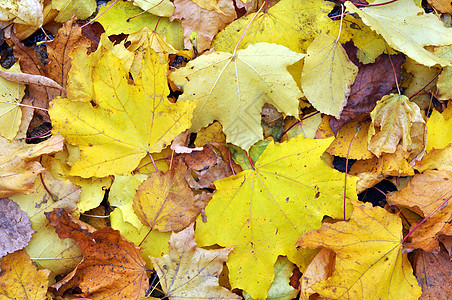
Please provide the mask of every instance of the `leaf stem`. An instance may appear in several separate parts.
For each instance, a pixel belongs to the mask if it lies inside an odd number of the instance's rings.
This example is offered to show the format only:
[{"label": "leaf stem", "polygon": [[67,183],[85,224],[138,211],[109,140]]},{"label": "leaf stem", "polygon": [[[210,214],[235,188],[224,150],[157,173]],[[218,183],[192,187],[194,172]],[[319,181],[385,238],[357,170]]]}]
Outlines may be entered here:
[{"label": "leaf stem", "polygon": [[393,69],[394,76],[397,88],[397,89],[400,96],[401,92],[399,86],[397,75],[394,64],[393,63],[391,56],[389,55],[388,46],[387,48],[387,44],[385,41],[385,46],[388,57]]},{"label": "leaf stem", "polygon": [[255,170],[255,166],[253,162],[248,153],[249,152],[245,150],[246,155],[250,163],[253,170]]},{"label": "leaf stem", "polygon": [[[353,4],[358,7],[358,6],[363,7],[370,7],[381,6],[393,3],[397,1],[398,0],[391,0],[383,3],[373,4],[363,4],[350,2]],[[339,0],[339,1],[344,3],[348,1],[349,0]]]},{"label": "leaf stem", "polygon": [[93,23],[94,22],[98,19],[114,5],[118,0],[114,0],[103,12],[95,17],[95,18],[81,26],[80,28],[82,29],[86,26]]},{"label": "leaf stem", "polygon": [[232,164],[232,160],[230,148],[228,146],[228,154],[229,164],[233,175],[236,175],[235,171]]},{"label": "leaf stem", "polygon": [[356,133],[355,134],[352,138],[349,145],[347,152],[345,169],[344,188],[344,193],[343,210],[343,214],[344,222],[346,219],[346,203],[347,185],[348,166],[349,158],[349,154],[351,147],[352,144],[358,133],[360,129],[360,125],[358,125],[356,129]]},{"label": "leaf stem", "polygon": [[158,171],[159,171],[151,154],[149,152],[147,153],[150,158],[155,169],[156,174]]},{"label": "leaf stem", "polygon": [[417,95],[429,85],[440,75],[442,71],[439,71],[428,83],[415,93],[411,96],[408,98],[410,99],[416,96]]},{"label": "leaf stem", "polygon": [[242,35],[236,45],[233,52],[233,55],[235,55],[238,47],[241,42],[243,39],[250,26],[256,17],[260,12],[265,5],[265,2],[255,14],[250,21],[245,29],[244,33]]},{"label": "leaf stem", "polygon": [[452,195],[447,198],[427,216],[418,224],[404,237],[401,243],[403,244],[410,235],[421,225],[435,213],[446,203],[452,198]]}]

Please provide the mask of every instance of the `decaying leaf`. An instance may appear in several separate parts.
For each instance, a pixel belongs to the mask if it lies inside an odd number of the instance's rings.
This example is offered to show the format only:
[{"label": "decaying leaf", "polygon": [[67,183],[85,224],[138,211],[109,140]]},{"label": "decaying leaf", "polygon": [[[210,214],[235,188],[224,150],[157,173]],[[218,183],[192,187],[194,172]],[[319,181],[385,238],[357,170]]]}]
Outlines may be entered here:
[{"label": "decaying leaf", "polygon": [[414,142],[414,138],[420,136],[423,141],[425,123],[421,114],[420,109],[417,105],[409,100],[406,96],[398,94],[384,95],[384,97],[378,101],[371,113],[372,122],[368,132],[368,140],[369,144],[368,149],[378,157],[383,153],[395,153],[397,145],[401,144],[404,151],[418,151],[423,148],[423,144],[417,146]]},{"label": "decaying leaf", "polygon": [[[320,35],[307,47],[307,56],[305,57],[301,83],[304,93],[309,102],[320,112],[339,118],[343,108],[346,104],[350,91],[350,87],[354,82],[358,72],[358,67],[350,61],[344,49],[335,37],[324,35]],[[325,88],[319,88],[320,85]]]},{"label": "decaying leaf", "polygon": [[218,285],[218,279],[223,267],[223,263],[227,261],[229,254],[233,248],[227,248],[215,250],[205,250],[197,247],[194,237],[193,224],[184,230],[178,233],[173,233],[169,241],[169,253],[159,258],[151,258],[163,289],[169,299],[184,299],[188,298],[211,299],[242,299],[239,296]]},{"label": "decaying leaf", "polygon": [[179,161],[173,169],[164,174],[160,171],[152,174],[139,186],[135,195],[133,208],[136,214],[143,224],[147,225],[154,229],[164,232],[169,231],[179,231],[186,227],[196,219],[200,212],[201,208],[204,208],[207,203],[202,206],[195,205],[195,199],[193,193],[185,179],[187,168],[184,163]]},{"label": "decaying leaf", "polygon": [[298,117],[299,99],[302,95],[291,75],[287,70],[287,66],[295,63],[304,57],[304,54],[295,53],[282,46],[264,43],[257,43],[250,46],[246,49],[233,54],[222,52],[213,52],[201,56],[190,62],[184,67],[172,73],[169,78],[184,88],[184,93],[178,100],[200,100],[193,114],[191,131],[197,131],[216,120],[221,122],[227,141],[237,145],[247,150],[262,137],[261,118],[260,114],[264,103],[271,103],[280,111],[292,116]]},{"label": "decaying leaf", "polygon": [[36,27],[40,27],[43,22],[43,0],[29,0],[17,1],[5,0],[7,1],[2,1],[2,5],[0,7],[0,21],[9,21],[13,20],[14,23],[30,25]]},{"label": "decaying leaf", "polygon": [[315,293],[312,289],[312,286],[317,283],[323,281],[327,279],[333,275],[335,256],[335,252],[327,248],[322,248],[313,259],[306,269],[301,279],[301,298],[307,300]]},{"label": "decaying leaf", "polygon": [[123,238],[118,232],[109,227],[97,230],[78,220],[74,220],[69,214],[62,209],[56,209],[46,215],[51,225],[55,227],[57,234],[62,238],[71,238],[79,245],[83,253],[83,259],[74,271],[69,274],[54,286],[60,296],[67,291],[75,289],[79,291],[79,296],[97,299],[108,298],[139,299],[144,296],[149,285],[144,261],[140,254],[142,250]]},{"label": "decaying leaf", "polygon": [[17,204],[6,198],[0,198],[0,258],[4,257],[6,254],[11,253],[24,248],[28,243],[34,231],[31,228],[30,218],[20,208]]},{"label": "decaying leaf", "polygon": [[445,203],[443,203],[446,199],[452,197],[452,171],[445,171],[427,170],[420,174],[416,174],[406,187],[399,191],[394,193],[387,198],[388,202],[394,205],[395,204],[406,206],[423,217],[427,216],[439,207],[439,210],[433,214],[418,228],[411,234],[411,240],[406,246],[412,249],[420,248],[426,251],[437,251],[439,247],[438,238],[441,234],[452,235],[452,226],[450,223],[452,216],[452,203],[450,199]]},{"label": "decaying leaf", "polygon": [[48,282],[48,278],[50,271],[46,270],[36,270],[36,268],[25,251],[21,250],[10,254],[2,258],[0,267],[1,267],[2,272],[0,276],[0,299],[46,299]]},{"label": "decaying leaf", "polygon": [[420,249],[416,250],[413,254],[413,265],[414,273],[420,284],[423,292],[419,300],[440,299],[444,297],[444,295],[452,295],[452,263],[446,250],[443,248],[437,253],[426,252]]},{"label": "decaying leaf", "polygon": [[77,207],[76,205],[80,198],[81,189],[68,180],[57,180],[52,177],[48,171],[44,171],[36,183],[36,192],[27,195],[17,194],[9,197],[16,203],[17,203],[30,219],[32,228],[35,232],[30,241],[25,249],[38,266],[52,271],[52,276],[66,274],[74,269],[80,261],[82,257],[80,250],[73,240],[69,239],[60,239],[53,228],[49,224],[44,213],[49,212],[56,208],[62,208],[69,212],[75,211]]},{"label": "decaying leaf", "polygon": [[[193,45],[200,54],[205,50],[211,48],[211,42],[217,33],[223,29],[237,17],[233,2],[232,0],[219,0],[213,1],[216,5],[218,9],[214,10],[208,10],[197,3],[195,3],[200,1],[184,0],[175,0],[175,11],[169,20],[179,20],[184,28],[184,44],[186,49],[192,49]],[[190,38],[191,33],[196,31],[195,46]]]},{"label": "decaying leaf", "polygon": [[312,286],[313,290],[323,297],[334,299],[418,299],[422,292],[415,278],[406,254],[402,253],[402,225],[399,216],[391,214],[379,207],[373,207],[370,203],[362,204],[354,203],[354,211],[349,221],[343,221],[332,224],[323,223],[321,230],[311,231],[302,236],[297,243],[298,246],[313,248],[321,247],[328,248],[336,252],[336,261],[333,276]]},{"label": "decaying leaf", "polygon": [[37,175],[44,170],[39,162],[31,160],[44,154],[51,154],[62,150],[64,137],[60,136],[51,136],[53,137],[39,144],[27,144],[23,141],[14,140],[13,142],[10,142],[5,139],[0,137],[0,197],[6,197],[18,193],[28,194],[34,191],[34,181]]},{"label": "decaying leaf", "polygon": [[[277,145],[270,143],[266,148],[252,168],[230,177],[215,181],[217,189],[205,210],[207,222],[203,222],[199,217],[197,222],[196,235],[198,244],[203,246],[217,244],[224,247],[235,247],[228,261],[230,283],[233,288],[238,287],[246,291],[255,299],[265,299],[273,278],[273,266],[279,255],[284,255],[303,270],[315,253],[309,250],[296,251],[295,242],[303,233],[311,229],[319,228],[324,215],[340,218],[344,218],[343,174],[326,166],[320,158],[333,139],[315,140],[298,136],[288,141]],[[349,177],[347,183],[346,215],[351,214],[351,206],[348,199],[356,199],[355,177]],[[256,279],[249,281],[250,276]]]}]

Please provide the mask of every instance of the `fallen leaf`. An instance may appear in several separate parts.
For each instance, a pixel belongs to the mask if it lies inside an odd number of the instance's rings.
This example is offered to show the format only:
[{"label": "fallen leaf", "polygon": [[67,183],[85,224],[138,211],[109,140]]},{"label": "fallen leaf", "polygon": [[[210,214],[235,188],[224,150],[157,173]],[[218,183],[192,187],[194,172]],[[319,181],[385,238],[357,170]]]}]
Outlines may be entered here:
[{"label": "fallen leaf", "polygon": [[30,218],[20,208],[17,204],[6,198],[0,198],[0,258],[1,258],[8,254],[24,248],[28,243],[34,231],[31,228]]},{"label": "fallen leaf", "polygon": [[396,83],[391,62],[392,61],[398,80],[401,80],[401,66],[404,61],[404,54],[392,55],[390,58],[387,54],[383,54],[376,58],[375,63],[363,65],[358,60],[354,51],[347,48],[351,47],[346,44],[346,48],[349,55],[350,60],[360,68],[355,80],[350,90],[350,94],[348,98],[347,103],[343,109],[339,119],[334,118],[330,118],[330,125],[333,132],[336,133],[345,124],[355,119],[361,119],[365,117],[374,109],[376,102],[391,91]]},{"label": "fallen leaf", "polygon": [[[23,84],[13,81],[9,81],[0,75],[1,79],[0,93],[2,100],[0,103],[0,136],[4,137],[10,141],[14,139],[16,136],[20,126],[22,117],[22,111],[20,107],[20,103],[25,93],[25,87]],[[3,73],[12,72],[20,72],[20,68],[18,63],[16,63],[8,70]],[[2,70],[6,69],[0,68]]]},{"label": "fallen leaf", "polygon": [[[286,257],[280,256],[276,262],[274,266],[274,279],[269,289],[268,294],[266,299],[291,300],[297,296],[298,290],[294,288],[290,285],[290,279],[293,274],[294,269],[296,268],[294,264],[289,261]],[[254,300],[248,293],[244,292],[244,300]]]},{"label": "fallen leaf", "polygon": [[419,130],[423,134],[425,123],[417,105],[409,100],[406,96],[398,94],[384,95],[384,97],[378,101],[371,113],[372,123],[369,128],[368,133],[369,150],[378,157],[383,153],[395,153],[397,145],[401,144],[404,151],[418,150],[413,147],[413,141]]},{"label": "fallen leaf", "polygon": [[46,270],[37,270],[28,256],[26,252],[22,250],[6,255],[1,261],[1,268],[2,272],[0,276],[0,299],[46,299],[48,282],[48,278],[50,271]]},{"label": "fallen leaf", "polygon": [[84,20],[90,17],[95,11],[97,7],[95,0],[52,0],[52,8],[59,11],[58,15],[53,19],[57,22],[63,23],[69,20],[75,15],[76,18],[80,20]]},{"label": "fallen leaf", "polygon": [[[93,176],[102,177],[115,174],[119,175],[132,171],[148,153],[159,152],[168,145],[175,136],[184,131],[190,126],[190,121],[196,101],[171,104],[165,97],[169,93],[165,74],[167,68],[166,61],[162,62],[157,54],[152,49],[144,53],[142,73],[134,80],[134,84],[128,83],[128,76],[123,69],[123,62],[109,51],[105,51],[93,67],[94,90],[96,97],[96,102],[94,106],[89,102],[73,101],[61,98],[53,100],[49,112],[51,116],[55,132],[60,132],[66,137],[68,142],[78,146],[81,151],[80,158],[72,167],[69,175],[74,175],[86,178]],[[145,122],[139,120],[150,120]]]},{"label": "fallen leaf", "polygon": [[[406,243],[406,247],[412,249],[420,248],[426,251],[437,251],[439,246],[438,241],[438,237],[443,234],[448,235],[452,235],[452,227],[449,220],[452,216],[452,202],[449,201],[442,204],[447,198],[452,196],[450,192],[452,189],[452,171],[443,171],[427,170],[420,174],[415,174],[406,187],[398,191],[387,197],[388,204],[397,205],[402,205],[408,207],[416,213],[424,217],[427,216],[440,206],[440,209],[433,214],[411,234],[411,241]],[[414,228],[414,223],[411,228]]]},{"label": "fallen leaf", "polygon": [[430,117],[427,121],[427,140],[426,151],[429,152],[433,149],[442,149],[448,146],[452,141],[452,119],[446,120],[442,114],[435,110],[434,109]]},{"label": "fallen leaf", "polygon": [[44,154],[51,154],[62,150],[64,140],[62,136],[52,136],[51,138],[39,144],[27,144],[23,141],[14,140],[12,142],[0,137],[0,197],[6,197],[18,193],[28,194],[34,191],[34,181],[37,175],[43,171],[44,169],[39,162],[31,160]]},{"label": "fallen leaf", "polygon": [[440,170],[445,170],[452,171],[452,143],[441,149],[433,149],[429,151],[426,155],[424,155],[421,161],[417,161],[414,167],[417,171],[422,172],[426,170],[431,170],[435,169]]},{"label": "fallen leaf", "polygon": [[[343,108],[346,104],[350,91],[350,87],[354,82],[358,72],[358,67],[350,61],[344,49],[335,37],[324,35],[320,35],[307,47],[307,54],[304,61],[301,83],[305,96],[312,106],[322,113],[330,115],[339,118]],[[319,88],[319,85],[320,85],[326,88]]]},{"label": "fallen leaf", "polygon": [[42,268],[49,269],[52,273],[52,277],[59,275],[66,274],[75,268],[81,259],[81,254],[80,250],[73,240],[67,239],[61,240],[49,224],[43,212],[49,212],[56,208],[63,208],[70,212],[76,211],[76,204],[80,197],[80,188],[67,180],[62,181],[54,179],[47,171],[43,171],[42,178],[38,179],[36,183],[36,192],[28,195],[17,194],[10,197],[10,199],[17,203],[30,219],[31,223],[31,228],[35,231],[30,241],[25,249],[35,263]]},{"label": "fallen leaf", "polygon": [[177,84],[184,87],[184,93],[179,97],[179,101],[199,99],[198,106],[194,109],[191,131],[197,131],[216,120],[220,121],[228,141],[247,150],[257,141],[262,138],[261,116],[260,115],[264,103],[271,103],[280,111],[293,116],[298,116],[298,99],[303,95],[287,70],[287,66],[293,64],[303,58],[303,54],[295,53],[284,47],[275,44],[257,43],[250,46],[246,49],[233,54],[222,52],[213,52],[201,56],[190,62],[184,67],[172,73],[169,78]]},{"label": "fallen leaf", "polygon": [[159,258],[151,258],[155,269],[159,277],[162,288],[168,299],[173,299],[194,298],[201,299],[205,298],[214,299],[242,299],[239,296],[218,285],[218,278],[232,248],[227,248],[215,250],[206,250],[197,247],[194,237],[193,225],[178,233],[173,233],[169,241],[169,253]]},{"label": "fallen leaf", "polygon": [[127,42],[130,42],[130,45],[127,47],[129,51],[135,52],[141,47],[145,49],[147,48],[151,48],[158,53],[178,54],[178,52],[172,45],[168,43],[164,37],[155,31],[151,30],[146,27],[144,27],[138,31],[134,33],[129,34],[127,38]]},{"label": "fallen leaf", "polygon": [[[452,44],[452,30],[445,27],[441,21],[434,15],[425,13],[423,9],[419,7],[411,0],[401,0],[383,5],[367,7],[359,9],[351,2],[346,4],[347,10],[352,13],[357,13],[362,19],[364,23],[380,34],[391,47],[405,54],[419,63],[428,66],[433,66],[437,64],[444,66],[449,65],[448,61],[436,56],[423,47],[430,45],[437,46],[448,45]],[[387,1],[383,0],[377,0],[371,4],[380,4]],[[429,31],[428,35],[423,33]]]},{"label": "fallen leaf", "polygon": [[200,212],[200,208],[196,207],[193,193],[185,179],[187,168],[184,163],[179,161],[173,169],[164,174],[160,171],[152,174],[139,186],[135,195],[133,207],[136,214],[143,224],[147,225],[154,229],[164,232],[171,231],[179,231],[186,227],[196,219]]},{"label": "fallen leaf", "polygon": [[444,13],[452,14],[452,6],[450,1],[446,0],[427,0],[428,3],[438,11]]},{"label": "fallen leaf", "polygon": [[[252,23],[251,20],[257,13],[252,13],[233,22],[215,36],[212,46],[218,51],[233,52],[236,45],[241,39],[238,49],[245,49],[251,44],[264,42],[282,45],[296,52],[305,52],[310,43],[320,34],[328,34],[332,36],[337,36],[339,29],[339,23],[332,20],[328,17],[328,13],[333,9],[334,4],[330,2],[311,0],[300,1],[282,0],[271,8],[266,12],[259,12]],[[251,22],[250,27],[246,26]],[[244,35],[243,39],[240,38]]]},{"label": "fallen leaf", "polygon": [[[217,10],[207,9],[197,5],[199,1],[183,0],[174,0],[175,10],[174,14],[170,17],[170,21],[179,20],[184,28],[184,45],[186,49],[191,49],[194,45],[199,53],[211,48],[211,42],[215,35],[223,29],[230,23],[237,18],[237,15],[232,0],[221,0],[213,1],[218,8]],[[190,38],[192,32],[196,32],[195,46]]]},{"label": "fallen leaf", "polygon": [[390,214],[380,207],[372,207],[371,203],[361,204],[354,202],[354,210],[349,221],[343,221],[332,224],[323,223],[320,230],[308,232],[300,238],[296,245],[311,248],[323,247],[333,250],[336,254],[336,261],[333,276],[312,286],[313,290],[323,297],[335,299],[384,299],[388,298],[399,299],[418,299],[422,292],[418,284],[406,255],[402,251],[402,225],[399,216]]},{"label": "fallen leaf", "polygon": [[72,294],[87,298],[100,299],[108,297],[128,299],[139,299],[145,295],[145,292],[149,285],[145,266],[145,262],[140,255],[141,249],[137,247],[122,237],[119,232],[108,227],[98,230],[89,229],[80,221],[72,219],[67,212],[62,209],[57,209],[46,214],[47,218],[56,231],[60,238],[71,238],[79,245],[83,253],[83,259],[74,271],[64,278],[57,286],[58,295],[62,295],[67,291],[73,291],[78,289],[78,293]]},{"label": "fallen leaf", "polygon": [[418,281],[422,288],[422,296],[418,299],[422,300],[433,299],[440,299],[444,297],[444,295],[452,295],[452,262],[449,258],[449,254],[442,248],[440,252],[436,253],[430,253],[419,249],[414,252],[412,256],[414,273]]},{"label": "fallen leaf", "polygon": [[128,0],[134,3],[133,4],[141,8],[142,10],[158,16],[165,17],[170,17],[174,12],[175,8],[173,4],[170,0]]},{"label": "fallen leaf", "polygon": [[334,267],[335,256],[335,252],[327,248],[322,248],[313,259],[306,269],[301,279],[301,298],[307,300],[311,299],[312,295],[316,294],[312,288],[313,285],[319,282],[326,280],[333,275]]},{"label": "fallen leaf", "polygon": [[[168,43],[178,50],[184,50],[183,28],[179,22],[171,22],[166,18],[161,18],[148,13],[139,14],[143,12],[143,10],[128,1],[119,1],[109,8],[107,13],[101,14],[107,10],[108,5],[99,8],[99,15],[102,14],[97,20],[103,27],[108,36],[124,33],[125,34],[130,34],[138,31],[145,27],[153,29],[156,28],[156,32],[165,38]],[[127,20],[132,17],[134,17],[132,22]]]},{"label": "fallen leaf", "polygon": [[[223,247],[235,247],[227,263],[229,270],[229,278],[232,287],[244,289],[254,298],[264,299],[273,279],[273,266],[279,255],[285,255],[301,269],[305,268],[314,254],[311,250],[297,251],[295,244],[300,235],[311,229],[319,228],[324,215],[340,218],[344,218],[343,174],[326,166],[320,158],[333,139],[318,140],[308,139],[298,136],[288,141],[277,145],[270,143],[254,165],[254,169],[246,170],[234,176],[215,181],[217,189],[205,210],[207,219],[205,223],[198,217],[196,235],[198,244],[204,246],[217,244]],[[347,199],[355,199],[355,178],[350,176],[347,181]],[[345,214],[349,215],[352,207],[347,200]],[[249,280],[251,275],[255,280]]]},{"label": "fallen leaf", "polygon": [[12,19],[13,23],[30,25],[36,27],[40,27],[43,23],[43,0],[34,0],[14,1],[10,1],[6,0],[8,1],[3,1],[2,5],[0,9],[0,20],[10,22]]}]

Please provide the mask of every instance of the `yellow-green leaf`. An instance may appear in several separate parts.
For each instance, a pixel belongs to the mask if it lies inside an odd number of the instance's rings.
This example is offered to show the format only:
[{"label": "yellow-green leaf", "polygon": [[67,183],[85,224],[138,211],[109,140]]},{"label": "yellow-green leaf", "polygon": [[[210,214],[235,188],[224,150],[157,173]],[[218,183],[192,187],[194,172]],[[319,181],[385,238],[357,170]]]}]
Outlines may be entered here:
[{"label": "yellow-green leaf", "polygon": [[[196,236],[198,245],[203,246],[217,244],[224,247],[235,247],[228,260],[230,284],[234,288],[240,288],[246,291],[255,299],[265,299],[274,276],[273,266],[279,255],[284,255],[302,269],[306,267],[315,252],[308,250],[297,251],[295,243],[301,235],[310,230],[320,228],[324,214],[338,219],[344,217],[344,175],[326,166],[321,157],[333,139],[316,140],[304,138],[300,135],[284,143],[277,145],[270,143],[255,164],[255,169],[246,170],[234,176],[215,181],[217,190],[205,210],[207,222],[203,222],[199,217],[197,221]],[[350,216],[351,206],[349,199],[356,199],[355,185],[356,181],[352,176],[347,179],[347,198],[345,215]]]},{"label": "yellow-green leaf", "polygon": [[[360,16],[365,24],[369,26],[379,34],[395,49],[402,52],[419,63],[428,66],[439,64],[443,66],[449,65],[449,61],[441,58],[426,50],[424,46],[432,45],[435,46],[448,45],[452,44],[452,29],[445,27],[435,14],[427,14],[411,0],[399,0],[388,4],[377,6],[367,7],[360,9],[350,2],[346,3],[347,10]],[[385,0],[377,0],[373,4],[388,2]]]},{"label": "yellow-green leaf", "polygon": [[59,11],[58,15],[55,17],[55,21],[63,23],[72,18],[75,13],[77,19],[84,20],[90,17],[95,11],[97,7],[95,0],[52,0],[52,8]]},{"label": "yellow-green leaf", "polygon": [[334,36],[320,35],[311,43],[307,50],[307,55],[305,58],[301,82],[304,94],[310,103],[320,112],[326,114],[339,118],[343,108],[347,101],[351,85],[353,84],[358,73],[358,67],[350,61],[344,49]]},{"label": "yellow-green leaf", "polygon": [[228,141],[248,150],[250,146],[262,138],[261,113],[262,108],[265,103],[271,103],[280,111],[292,116],[298,116],[299,97],[303,96],[287,69],[288,66],[302,59],[304,55],[292,51],[280,45],[263,43],[252,44],[246,49],[233,54],[222,52],[214,52],[201,56],[190,62],[184,67],[172,73],[169,78],[177,84],[184,87],[184,93],[178,100],[190,100],[199,99],[198,105],[194,111],[191,131],[197,131],[216,120],[220,121]]}]

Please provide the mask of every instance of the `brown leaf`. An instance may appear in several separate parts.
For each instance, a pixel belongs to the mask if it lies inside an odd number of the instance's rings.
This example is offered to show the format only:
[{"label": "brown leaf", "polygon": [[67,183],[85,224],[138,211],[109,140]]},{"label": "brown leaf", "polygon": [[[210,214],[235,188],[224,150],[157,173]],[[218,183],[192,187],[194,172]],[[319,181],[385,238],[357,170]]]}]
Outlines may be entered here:
[{"label": "brown leaf", "polygon": [[57,290],[58,295],[72,293],[80,297],[87,297],[93,299],[139,299],[144,296],[149,285],[146,273],[145,262],[141,256],[141,249],[123,238],[118,231],[108,227],[97,230],[86,224],[73,218],[63,209],[55,209],[54,211],[46,214],[47,218],[56,231],[60,238],[72,238],[80,247],[84,256],[83,260],[72,273],[54,286]]},{"label": "brown leaf", "polygon": [[451,196],[452,186],[452,171],[441,171],[427,170],[422,174],[416,174],[405,188],[387,197],[388,203],[395,205],[401,205],[406,206],[416,213],[425,217],[431,213],[437,208],[440,207],[436,212],[413,232],[411,236],[411,242],[405,243],[407,248],[415,249],[418,248],[428,251],[437,251],[439,246],[438,241],[438,237],[443,234],[448,235],[452,235],[452,226],[450,222],[452,214],[452,204],[451,200],[441,205],[447,198]]},{"label": "brown leaf", "polygon": [[422,287],[422,295],[419,299],[423,300],[430,299],[446,299],[448,295],[452,295],[452,261],[450,261],[448,253],[443,249],[438,253],[430,253],[419,249],[413,253],[413,265],[414,273],[419,283]]},{"label": "brown leaf", "polygon": [[[387,54],[382,54],[376,59],[375,63],[363,65],[356,57],[356,48],[348,43],[345,48],[352,62],[359,67],[359,71],[354,83],[351,87],[350,94],[347,103],[342,112],[339,120],[330,117],[330,125],[333,132],[335,133],[346,123],[352,120],[357,120],[366,117],[375,106],[377,101],[392,90],[395,84],[394,72],[389,58]],[[406,59],[402,53],[396,55],[392,55],[391,58],[394,65],[399,83],[401,76],[401,66]]]},{"label": "brown leaf", "polygon": [[48,283],[48,278],[50,271],[46,270],[36,270],[36,269],[27,253],[23,250],[6,255],[1,261],[1,267],[2,273],[0,277],[0,299],[47,299],[46,295]]},{"label": "brown leaf", "polygon": [[181,232],[172,234],[169,243],[169,253],[159,258],[151,258],[161,283],[163,290],[169,299],[241,299],[241,297],[218,285],[218,279],[223,267],[223,263],[227,261],[230,252],[233,248],[226,248],[215,250],[205,250],[197,247],[194,237],[194,227],[193,224]]},{"label": "brown leaf", "polygon": [[22,211],[18,205],[9,199],[4,198],[0,198],[0,259],[8,253],[12,253],[25,247],[29,242],[34,231],[31,228],[31,223],[29,218],[24,211]]},{"label": "brown leaf", "polygon": [[163,232],[181,230],[194,221],[199,214],[201,208],[204,208],[207,203],[203,207],[199,208],[195,207],[195,201],[193,193],[185,179],[187,169],[184,163],[178,162],[171,171],[165,173],[159,172],[151,174],[139,187],[135,195],[133,206],[135,212],[142,223]]},{"label": "brown leaf", "polygon": [[184,40],[185,48],[190,49],[193,47],[190,36],[193,31],[197,32],[196,43],[197,43],[196,47],[199,53],[200,53],[207,49],[210,49],[212,40],[219,31],[223,29],[237,17],[232,0],[218,0],[218,5],[223,14],[213,11],[203,9],[190,0],[174,0],[175,12],[170,18],[171,22],[176,19],[180,21],[184,29]]}]

